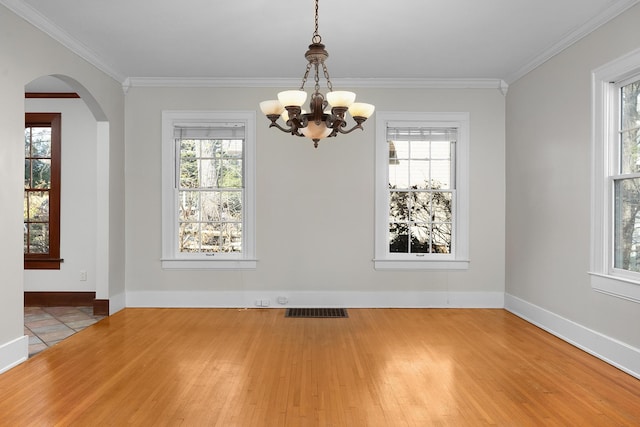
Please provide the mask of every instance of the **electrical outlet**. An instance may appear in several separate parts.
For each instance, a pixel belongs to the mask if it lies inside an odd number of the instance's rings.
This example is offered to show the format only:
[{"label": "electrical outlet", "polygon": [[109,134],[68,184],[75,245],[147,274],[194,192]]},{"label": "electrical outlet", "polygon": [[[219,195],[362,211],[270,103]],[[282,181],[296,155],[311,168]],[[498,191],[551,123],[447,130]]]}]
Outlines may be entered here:
[{"label": "electrical outlet", "polygon": [[80,270],[80,281],[87,281],[87,271],[83,270]]},{"label": "electrical outlet", "polygon": [[284,296],[279,296],[277,299],[278,304],[283,305],[289,304],[288,303],[288,298]]}]

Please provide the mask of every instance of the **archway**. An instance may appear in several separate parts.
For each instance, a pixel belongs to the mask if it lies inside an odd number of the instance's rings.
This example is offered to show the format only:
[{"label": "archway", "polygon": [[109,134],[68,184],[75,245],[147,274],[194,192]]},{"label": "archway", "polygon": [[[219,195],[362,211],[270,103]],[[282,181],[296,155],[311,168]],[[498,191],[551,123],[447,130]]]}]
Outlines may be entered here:
[{"label": "archway", "polygon": [[[81,120],[69,112],[68,121],[63,117],[63,128],[76,139],[75,146],[67,141],[63,143],[63,151],[67,148],[66,167],[75,163],[74,175],[63,183],[62,192],[67,194],[62,203],[74,203],[78,206],[89,204],[92,219],[83,222],[81,216],[76,216],[76,220],[71,223],[67,220],[66,233],[74,235],[76,239],[84,232],[87,237],[86,242],[77,241],[72,245],[80,247],[74,257],[68,249],[66,254],[61,254],[62,258],[68,258],[65,263],[66,271],[61,277],[66,277],[67,283],[72,282],[69,289],[61,289],[61,291],[74,291],[83,289],[95,292],[96,301],[107,302],[103,305],[108,311],[109,286],[109,122],[103,110],[93,95],[78,81],[66,75],[50,75],[36,79],[25,85],[25,92],[36,92],[52,101],[52,108],[56,108],[56,93],[75,93],[81,98],[82,104],[76,98],[75,105],[84,111]],[[91,150],[84,154],[78,148],[80,143],[91,144]],[[69,127],[82,127],[84,131],[69,132]],[[47,105],[45,100],[40,100],[34,108],[41,109],[41,105]],[[78,190],[75,180],[85,185],[84,190]],[[90,163],[79,168],[78,163]],[[25,100],[25,112],[27,109],[27,102],[32,100]],[[77,200],[81,197],[85,197],[84,202]],[[70,213],[70,208],[66,205],[65,209]],[[83,262],[76,261],[85,256]],[[89,271],[89,282],[87,282],[87,271]],[[69,151],[76,151],[70,157]],[[25,280],[25,291],[27,288],[27,280]],[[64,236],[66,230],[60,230]],[[58,105],[65,102],[58,100]],[[82,243],[89,243],[82,248]],[[72,194],[77,192],[83,195]]]}]

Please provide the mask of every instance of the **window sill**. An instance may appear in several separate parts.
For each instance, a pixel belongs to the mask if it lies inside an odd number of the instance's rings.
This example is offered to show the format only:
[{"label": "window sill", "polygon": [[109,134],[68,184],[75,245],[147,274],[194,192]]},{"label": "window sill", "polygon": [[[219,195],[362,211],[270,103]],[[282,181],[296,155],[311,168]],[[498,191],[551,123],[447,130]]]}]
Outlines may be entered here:
[{"label": "window sill", "polygon": [[378,259],[374,259],[374,268],[377,270],[465,270],[469,268],[470,260],[398,260]]},{"label": "window sill", "polygon": [[173,259],[162,259],[162,269],[175,270],[245,270],[256,269],[257,265],[257,260],[253,259],[246,259],[206,260],[195,260]]},{"label": "window sill", "polygon": [[638,303],[640,303],[640,283],[631,279],[608,275],[597,273],[589,272],[590,276],[591,285],[594,290],[601,293]]}]

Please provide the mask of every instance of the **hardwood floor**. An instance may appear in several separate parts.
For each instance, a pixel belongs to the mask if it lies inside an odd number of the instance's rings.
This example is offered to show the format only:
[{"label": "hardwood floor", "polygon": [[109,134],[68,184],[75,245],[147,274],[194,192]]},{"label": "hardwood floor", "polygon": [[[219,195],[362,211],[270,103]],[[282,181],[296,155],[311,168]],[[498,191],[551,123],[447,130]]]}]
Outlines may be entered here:
[{"label": "hardwood floor", "polygon": [[284,309],[126,309],[78,333],[0,376],[0,426],[93,426],[154,425],[211,426],[423,426],[440,425],[579,426],[640,425],[640,381],[558,339],[503,310],[411,309],[349,309],[349,319],[304,319],[284,317]]}]

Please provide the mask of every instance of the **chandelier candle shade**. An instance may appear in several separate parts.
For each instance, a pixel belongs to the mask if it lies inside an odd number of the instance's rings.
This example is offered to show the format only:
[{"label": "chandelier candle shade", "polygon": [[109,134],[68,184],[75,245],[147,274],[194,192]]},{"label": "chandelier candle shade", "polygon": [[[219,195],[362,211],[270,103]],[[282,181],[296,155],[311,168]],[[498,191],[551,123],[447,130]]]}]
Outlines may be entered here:
[{"label": "chandelier candle shade", "polygon": [[[356,94],[348,91],[334,91],[325,61],[329,57],[318,31],[318,0],[315,0],[315,29],[312,39],[312,43],[305,55],[308,62],[299,90],[288,90],[278,93],[278,99],[264,101],[260,103],[261,110],[271,122],[270,127],[275,127],[284,132],[297,136],[302,136],[312,139],[316,148],[320,139],[336,136],[340,133],[347,134],[356,129],[363,129],[362,124],[373,114],[375,107],[371,104],[355,102]],[[313,66],[314,72],[315,87],[309,103],[310,112],[303,110],[302,105],[307,101],[307,94],[303,89]],[[320,92],[319,77],[320,67],[327,82],[328,91],[326,97]],[[356,123],[350,129],[345,130],[347,125],[346,116],[347,111]],[[277,122],[279,118],[283,120],[286,127]]]}]

